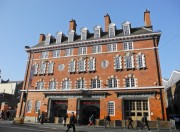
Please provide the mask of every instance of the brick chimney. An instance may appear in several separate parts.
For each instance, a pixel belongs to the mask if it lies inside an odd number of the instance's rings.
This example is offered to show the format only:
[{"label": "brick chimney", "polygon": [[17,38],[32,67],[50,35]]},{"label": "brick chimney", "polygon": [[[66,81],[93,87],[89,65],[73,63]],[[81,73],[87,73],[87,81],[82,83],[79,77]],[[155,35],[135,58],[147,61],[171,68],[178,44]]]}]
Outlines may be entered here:
[{"label": "brick chimney", "polygon": [[39,40],[39,44],[40,43],[45,40],[45,35],[44,34],[40,34]]},{"label": "brick chimney", "polygon": [[146,8],[146,11],[144,13],[144,18],[145,26],[148,27],[152,27],[151,23],[150,14],[150,10],[149,12]]},{"label": "brick chimney", "polygon": [[109,30],[108,26],[111,22],[110,15],[109,17],[108,13],[104,16],[105,22],[105,32],[108,32],[108,28]]},{"label": "brick chimney", "polygon": [[77,27],[76,21],[72,19],[70,22],[69,29],[69,30],[73,30],[76,31],[76,25]]}]

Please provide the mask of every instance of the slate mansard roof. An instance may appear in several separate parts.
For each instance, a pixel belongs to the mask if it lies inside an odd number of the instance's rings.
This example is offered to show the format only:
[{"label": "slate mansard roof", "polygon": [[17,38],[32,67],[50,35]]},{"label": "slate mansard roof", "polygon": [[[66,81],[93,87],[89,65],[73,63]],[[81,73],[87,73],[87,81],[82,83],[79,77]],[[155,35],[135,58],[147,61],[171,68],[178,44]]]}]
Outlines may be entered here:
[{"label": "slate mansard roof", "polygon": [[[74,41],[72,42],[68,42],[68,37],[66,36],[62,36],[65,38],[63,38],[61,43],[57,44],[59,43],[56,43],[55,38],[49,45],[45,45],[45,41],[43,41],[39,43],[32,47],[30,48],[37,48],[49,46],[53,46],[66,44],[80,42],[87,41],[96,40],[103,39],[107,39],[111,37],[109,37],[108,32],[103,32],[102,30],[101,35],[102,36],[98,39],[95,39],[94,37],[94,33],[88,33],[87,35],[87,39],[85,40],[81,40],[81,36],[79,35],[75,35],[74,37]],[[159,31],[155,32],[148,28],[144,27],[139,27],[135,28],[131,28],[131,34],[129,35],[125,35],[123,34],[123,30],[121,29],[115,30],[116,35],[113,37],[110,38],[125,37],[128,37],[137,35],[150,34],[157,33],[161,34],[161,32]]]}]

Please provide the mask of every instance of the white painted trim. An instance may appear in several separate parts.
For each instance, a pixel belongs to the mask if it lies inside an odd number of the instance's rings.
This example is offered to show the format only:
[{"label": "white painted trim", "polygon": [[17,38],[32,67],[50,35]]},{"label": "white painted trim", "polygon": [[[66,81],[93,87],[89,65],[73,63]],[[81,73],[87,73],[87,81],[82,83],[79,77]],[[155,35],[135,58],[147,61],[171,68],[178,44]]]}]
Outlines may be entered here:
[{"label": "white painted trim", "polygon": [[[119,53],[123,52],[136,51],[146,50],[150,50],[159,49],[157,47],[154,47],[150,48],[143,48],[139,49],[125,50],[113,51],[109,52],[105,52],[93,53],[80,55],[76,55],[66,56],[61,56],[58,58],[50,57],[46,59],[56,59],[63,58],[72,57],[70,58],[75,57],[79,56],[77,57],[84,56],[98,55],[101,54],[106,54]],[[43,59],[35,59],[32,61],[37,60],[45,60]],[[27,61],[29,61],[28,59]]]},{"label": "white painted trim", "polygon": [[61,92],[76,91],[89,91],[87,90],[92,91],[106,91],[121,90],[140,90],[155,89],[164,89],[164,86],[150,86],[148,87],[133,87],[129,88],[125,87],[127,88],[122,87],[114,88],[100,88],[86,89],[88,88],[80,89],[75,89],[61,90],[60,89],[55,91],[53,90],[21,90],[21,92]]}]

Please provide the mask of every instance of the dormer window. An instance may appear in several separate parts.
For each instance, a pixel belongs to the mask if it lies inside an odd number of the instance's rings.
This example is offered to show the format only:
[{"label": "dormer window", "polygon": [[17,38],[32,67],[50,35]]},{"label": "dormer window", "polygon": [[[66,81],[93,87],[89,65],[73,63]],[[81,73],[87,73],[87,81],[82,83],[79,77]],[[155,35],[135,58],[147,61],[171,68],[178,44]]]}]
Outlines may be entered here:
[{"label": "dormer window", "polygon": [[123,30],[123,34],[126,35],[130,35],[131,33],[130,31],[131,27],[131,23],[127,21],[125,21],[122,25]]},{"label": "dormer window", "polygon": [[56,44],[63,42],[62,41],[63,33],[61,32],[57,32],[56,35]]},{"label": "dormer window", "polygon": [[109,37],[114,37],[115,35],[115,30],[116,28],[114,23],[110,23],[112,24],[109,24],[108,29],[109,27]]},{"label": "dormer window", "polygon": [[101,26],[95,26],[94,29],[94,38],[97,39],[101,37]]},{"label": "dormer window", "polygon": [[45,45],[49,45],[50,43],[51,38],[51,34],[47,34],[46,37],[45,41]]},{"label": "dormer window", "polygon": [[73,42],[74,41],[75,31],[74,30],[70,30],[68,33],[68,42]]},{"label": "dormer window", "polygon": [[87,37],[88,29],[84,27],[84,28],[81,29],[81,40],[87,40]]}]

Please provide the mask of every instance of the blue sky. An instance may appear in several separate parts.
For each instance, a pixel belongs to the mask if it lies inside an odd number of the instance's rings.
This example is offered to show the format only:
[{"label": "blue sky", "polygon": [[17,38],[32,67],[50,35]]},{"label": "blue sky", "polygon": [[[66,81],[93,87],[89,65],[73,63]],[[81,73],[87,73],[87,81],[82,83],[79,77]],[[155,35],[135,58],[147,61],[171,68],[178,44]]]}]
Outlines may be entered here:
[{"label": "blue sky", "polygon": [[117,28],[120,29],[123,22],[127,20],[131,22],[132,27],[139,27],[144,26],[144,12],[147,8],[151,13],[151,21],[154,30],[161,30],[162,32],[159,47],[159,52],[161,65],[162,75],[165,78],[169,78],[173,70],[180,70],[180,61],[179,57],[180,45],[180,0],[111,0],[93,0],[89,1],[83,0],[18,0],[0,0],[0,67],[2,74],[1,74],[3,79],[18,80],[23,80],[25,73],[27,58],[27,54],[24,49],[25,45],[33,46],[37,43],[39,38],[39,34],[43,33],[45,34],[49,33],[53,35],[58,31],[63,31],[67,36],[67,32],[69,28],[69,22],[71,19],[75,19],[77,23],[77,32],[79,35],[81,27],[87,27],[91,33],[95,25],[100,25],[104,28],[104,15],[108,13],[111,17],[111,21],[116,24]]}]

